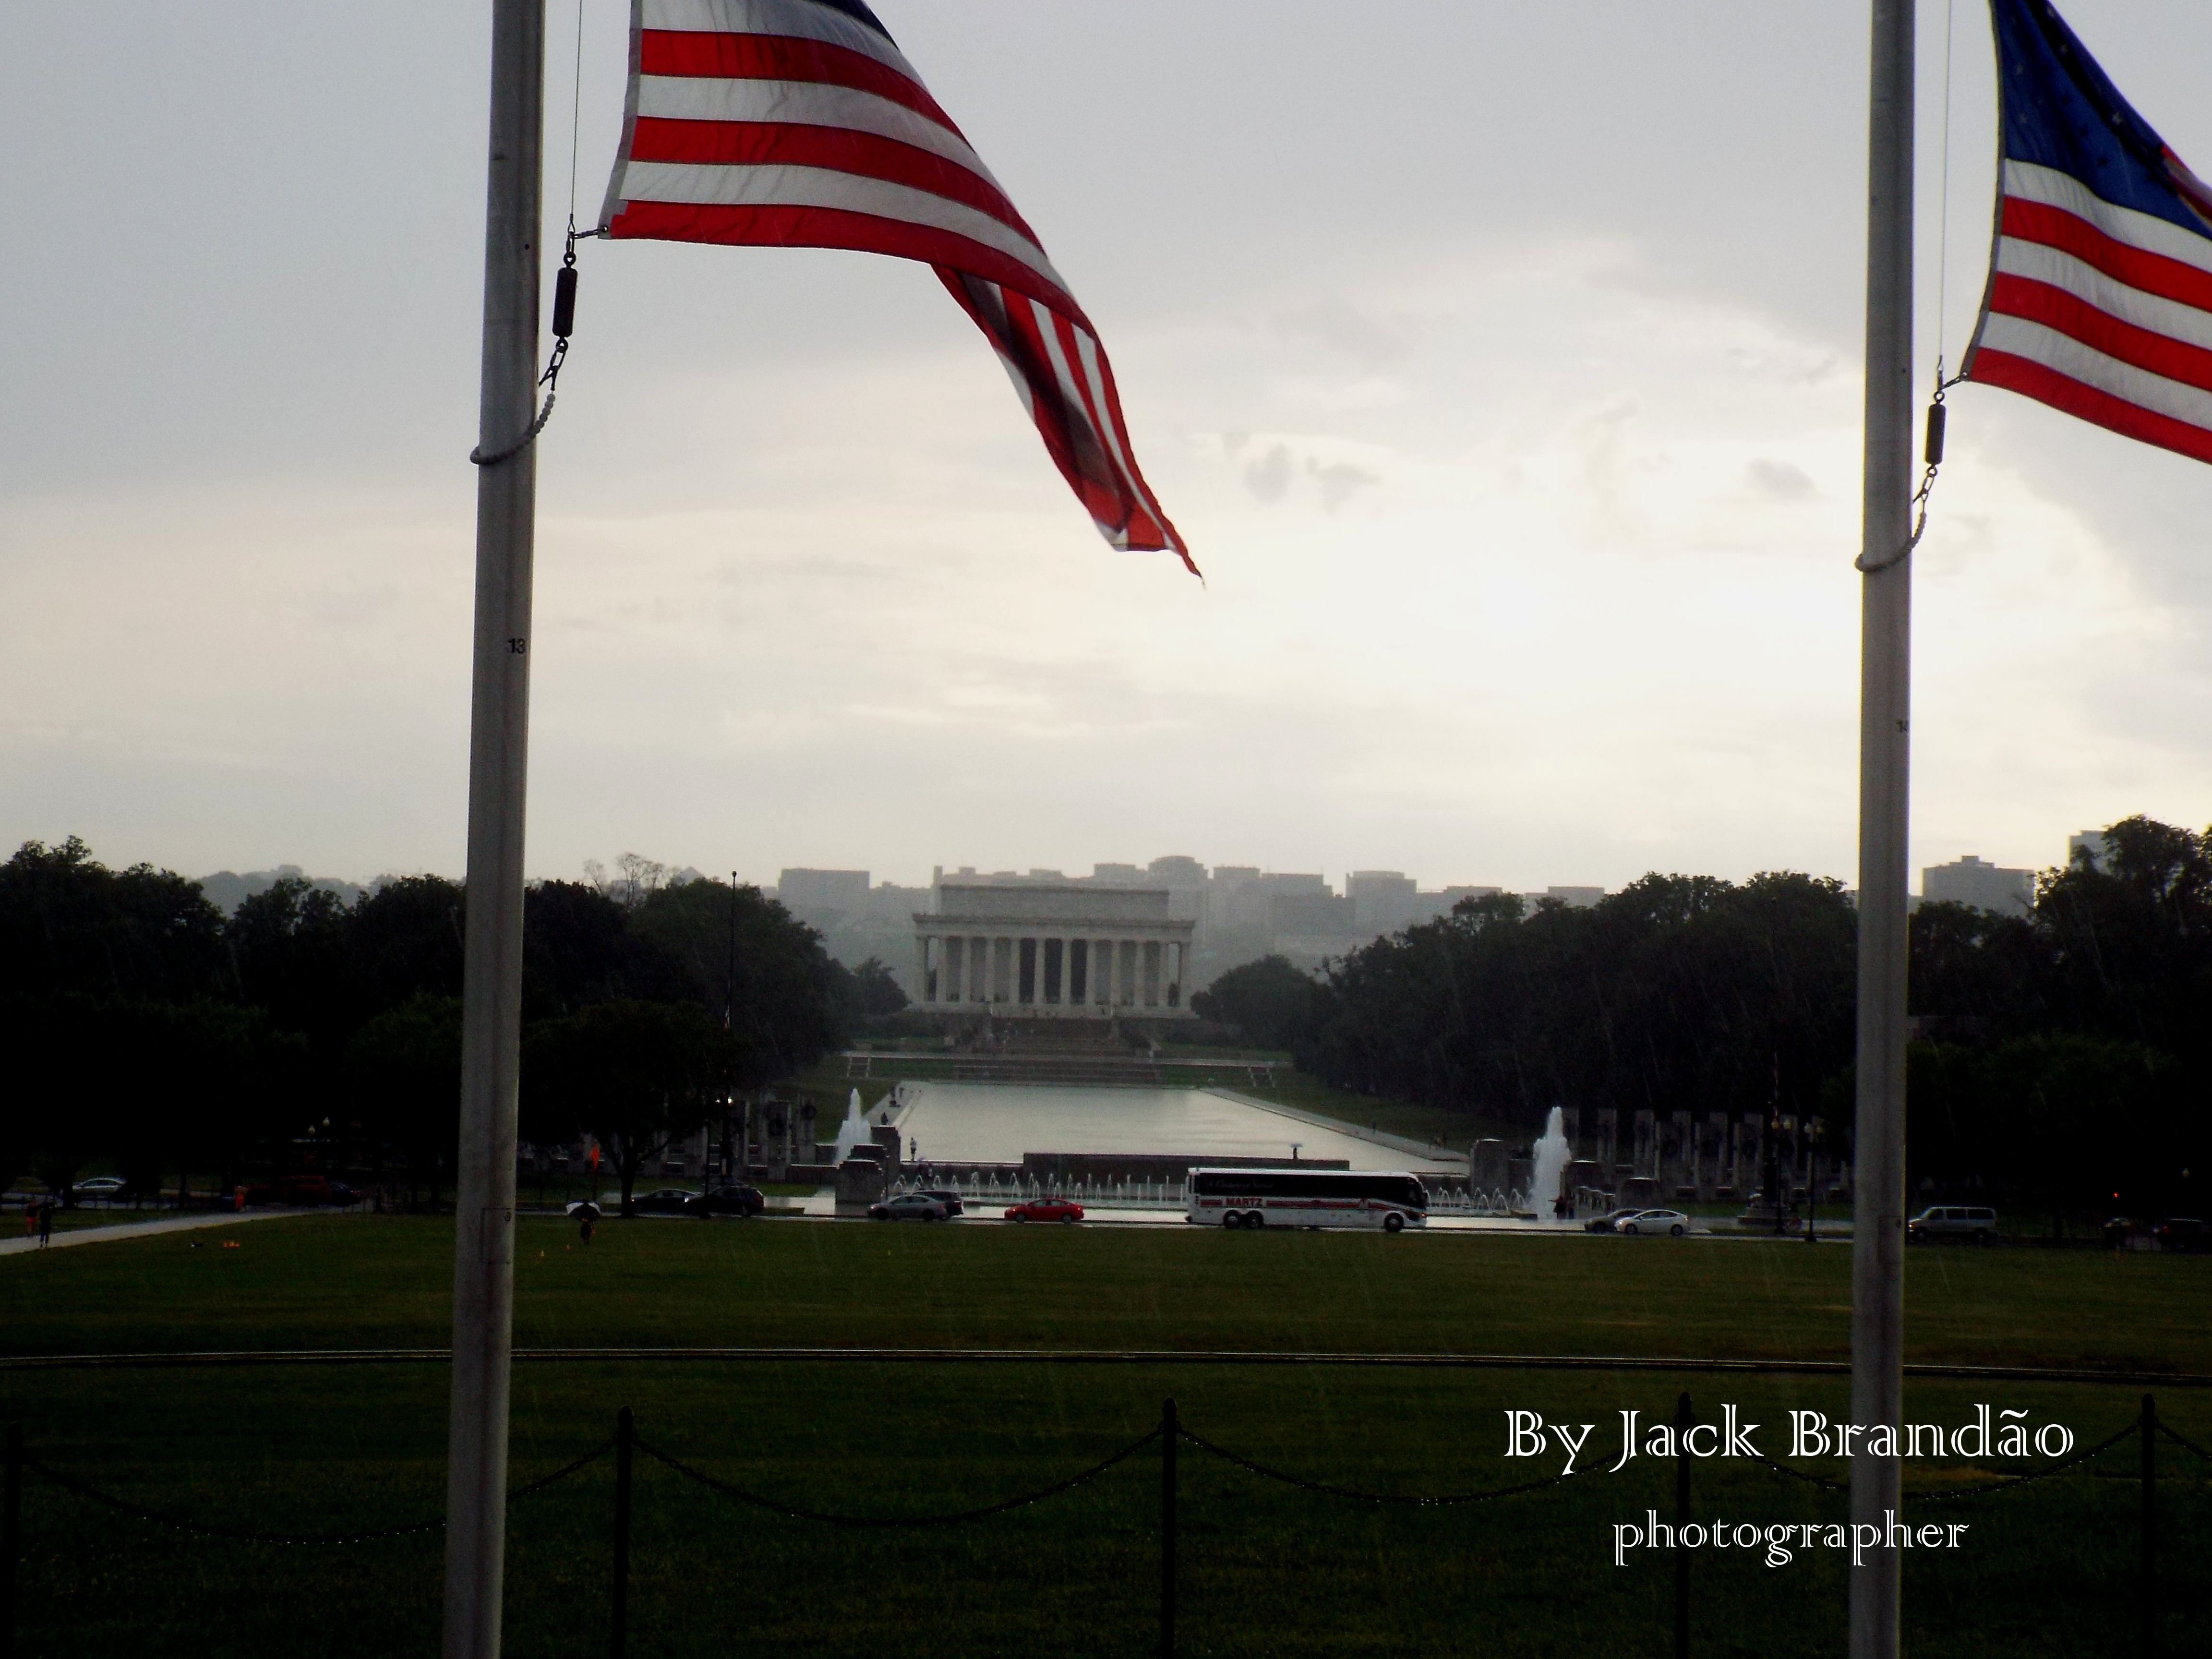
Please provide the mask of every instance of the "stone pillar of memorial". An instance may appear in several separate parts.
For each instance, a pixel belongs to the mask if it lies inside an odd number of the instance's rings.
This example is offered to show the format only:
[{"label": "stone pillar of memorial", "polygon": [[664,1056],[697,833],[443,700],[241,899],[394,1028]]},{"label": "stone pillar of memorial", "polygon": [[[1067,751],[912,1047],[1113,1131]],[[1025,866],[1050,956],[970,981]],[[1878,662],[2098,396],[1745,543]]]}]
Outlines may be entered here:
[{"label": "stone pillar of memorial", "polygon": [[1676,1146],[1677,1169],[1675,1181],[1668,1194],[1668,1202],[1685,1198],[1685,1188],[1693,1198],[1697,1180],[1697,1133],[1693,1114],[1686,1109],[1673,1113]]},{"label": "stone pillar of memorial", "polygon": [[1474,1141],[1469,1152],[1470,1183],[1481,1199],[1494,1200],[1503,1197],[1508,1176],[1508,1162],[1506,1145],[1501,1139],[1485,1138]]},{"label": "stone pillar of memorial", "polygon": [[1655,1130],[1656,1113],[1650,1109],[1639,1109],[1635,1114],[1632,1160],[1638,1175],[1646,1176],[1656,1176],[1657,1149]]},{"label": "stone pillar of memorial", "polygon": [[1534,1181],[1534,1162],[1532,1158],[1515,1158],[1508,1160],[1506,1182],[1510,1206],[1541,1213],[1529,1191]]}]

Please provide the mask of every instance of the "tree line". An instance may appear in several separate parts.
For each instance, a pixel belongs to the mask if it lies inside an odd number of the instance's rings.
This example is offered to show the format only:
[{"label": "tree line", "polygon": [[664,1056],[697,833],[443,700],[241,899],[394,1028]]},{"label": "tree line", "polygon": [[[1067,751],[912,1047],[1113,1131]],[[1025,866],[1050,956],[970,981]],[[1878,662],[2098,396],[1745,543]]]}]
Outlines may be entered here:
[{"label": "tree line", "polygon": [[[1384,938],[1328,964],[1317,981],[1279,958],[1233,970],[1194,1003],[1200,1013],[1231,1021],[1335,1086],[1537,1127],[1552,1104],[1658,1112],[1779,1111],[1823,1122],[1829,1146],[1849,1148],[1854,1044],[1856,910],[1840,883],[1795,873],[1757,874],[1745,882],[1653,873],[1585,909],[1499,895],[1462,901],[1447,917]],[[2203,1209],[2212,1085],[2212,831],[2200,834],[2136,816],[2108,829],[2103,854],[2040,875],[2030,913],[2010,916],[1948,903],[1923,903],[1911,920],[1907,1166],[1917,1193],[1990,1195],[2061,1211]]]},{"label": "tree line", "polygon": [[[449,1182],[457,1136],[465,897],[460,884],[432,875],[392,878],[352,904],[300,878],[283,879],[225,916],[188,878],[145,865],[112,871],[74,836],[58,847],[27,842],[0,870],[0,1191],[28,1173],[62,1194],[93,1161],[111,1162],[132,1190],[153,1194],[173,1175],[226,1189],[244,1176],[304,1167],[395,1172],[419,1195]],[[669,1139],[691,1132],[731,1094],[783,1079],[844,1042],[859,1023],[905,1001],[880,962],[851,973],[827,956],[819,936],[752,886],[708,881],[639,881],[630,869],[623,879],[533,884],[525,898],[523,1136],[547,1143],[594,1137],[624,1182]]]}]

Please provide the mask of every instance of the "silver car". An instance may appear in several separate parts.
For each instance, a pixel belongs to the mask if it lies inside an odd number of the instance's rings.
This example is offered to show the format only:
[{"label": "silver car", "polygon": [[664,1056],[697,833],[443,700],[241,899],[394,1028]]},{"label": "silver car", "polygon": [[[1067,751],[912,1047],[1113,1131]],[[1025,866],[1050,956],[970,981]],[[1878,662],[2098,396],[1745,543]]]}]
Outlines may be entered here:
[{"label": "silver car", "polygon": [[941,1221],[948,1218],[947,1210],[941,1201],[925,1194],[910,1192],[899,1194],[869,1206],[868,1213],[871,1218],[884,1220],[920,1219]]},{"label": "silver car", "polygon": [[1638,1212],[1619,1221],[1613,1229],[1617,1233],[1629,1235],[1663,1233],[1672,1237],[1683,1237],[1688,1230],[1690,1218],[1684,1212],[1668,1209],[1650,1209]]}]

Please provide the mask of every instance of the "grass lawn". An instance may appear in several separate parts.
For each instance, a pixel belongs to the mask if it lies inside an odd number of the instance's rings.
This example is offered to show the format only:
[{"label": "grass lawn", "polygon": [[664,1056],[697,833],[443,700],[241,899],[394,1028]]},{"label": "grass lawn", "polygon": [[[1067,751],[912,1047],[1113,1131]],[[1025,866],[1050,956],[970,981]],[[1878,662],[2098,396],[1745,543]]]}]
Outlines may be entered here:
[{"label": "grass lawn", "polygon": [[[587,1249],[558,1220],[525,1219],[518,1231],[517,1344],[1217,1349],[1844,1357],[1849,1251],[1744,1243],[1368,1235],[661,1221],[607,1223]],[[1707,1416],[1734,1402],[1779,1455],[1791,1407],[1844,1413],[1840,1379],[1683,1374],[659,1361],[518,1365],[513,1448],[518,1484],[605,1438],[618,1405],[635,1407],[641,1437],[726,1480],[803,1504],[878,1516],[965,1508],[1048,1484],[1146,1433],[1172,1393],[1189,1428],[1265,1463],[1360,1489],[1416,1494],[1486,1490],[1558,1468],[1502,1456],[1506,1408],[1584,1424],[1612,1463],[1623,1408],[1661,1417],[1686,1388]],[[1182,1651],[1193,1654],[1546,1654],[1663,1651],[1674,1580],[1665,1552],[1612,1565],[1612,1526],[1672,1505],[1672,1466],[1649,1459],[1521,1498],[1443,1510],[1354,1504],[1262,1482],[1186,1447],[1182,1455]],[[853,1531],[746,1510],[640,1459],[630,1653],[716,1652],[749,1640],[782,1654],[845,1654],[917,1639],[961,1653],[1146,1654],[1155,1644],[1159,1459],[1153,1450],[1051,1502],[961,1528]],[[403,1523],[443,1507],[444,1368],[413,1364],[0,1372],[0,1405],[41,1459],[149,1508],[242,1528],[334,1530]],[[451,1224],[428,1218],[322,1216],[0,1260],[0,1348],[9,1354],[445,1345]],[[340,1549],[283,1548],[185,1537],[100,1509],[27,1478],[19,1650],[381,1655],[434,1649],[441,1545],[436,1534]],[[2136,1452],[2127,1444],[2092,1471],[1928,1511],[1969,1525],[1970,1547],[1907,1559],[1907,1645],[1983,1656],[2104,1652],[2132,1641]],[[1913,1358],[2212,1372],[2212,1261],[2166,1256],[1932,1249],[1907,1258]],[[611,1473],[605,1462],[512,1510],[508,1650],[562,1656],[605,1652]],[[1844,1571],[1826,1550],[1777,1570],[1736,1550],[1696,1558],[1698,1652],[1841,1654]],[[2212,1649],[2212,1494],[2203,1464],[2161,1448],[2168,1653]],[[2140,1389],[1928,1382],[1908,1387],[1911,1418],[1956,1424],[1981,1400],[2067,1424],[2086,1445],[2129,1420]],[[1841,1498],[1719,1459],[1695,1471],[1698,1517],[1781,1522],[1840,1519]],[[2212,1445],[2212,1391],[2162,1389],[2160,1412],[2201,1444]],[[1977,1478],[1948,1465],[1909,1473],[1915,1492]]]}]

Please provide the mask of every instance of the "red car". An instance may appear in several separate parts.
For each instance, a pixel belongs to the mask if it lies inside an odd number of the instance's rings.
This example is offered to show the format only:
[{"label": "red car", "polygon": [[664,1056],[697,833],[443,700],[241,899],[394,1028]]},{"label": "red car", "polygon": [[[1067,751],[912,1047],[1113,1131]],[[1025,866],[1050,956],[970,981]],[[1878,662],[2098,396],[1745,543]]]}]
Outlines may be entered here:
[{"label": "red car", "polygon": [[1018,1222],[1037,1221],[1077,1222],[1084,1219],[1084,1210],[1072,1200],[1058,1198],[1042,1198],[1020,1203],[1008,1208],[1005,1213],[1006,1219]]}]

